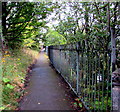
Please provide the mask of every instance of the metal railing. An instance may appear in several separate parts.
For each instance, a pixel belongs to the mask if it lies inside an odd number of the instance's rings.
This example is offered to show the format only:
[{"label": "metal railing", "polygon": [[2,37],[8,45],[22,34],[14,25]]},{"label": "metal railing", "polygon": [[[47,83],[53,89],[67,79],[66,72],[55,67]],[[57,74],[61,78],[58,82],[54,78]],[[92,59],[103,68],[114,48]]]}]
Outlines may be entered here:
[{"label": "metal railing", "polygon": [[62,76],[66,81],[75,93],[79,96],[80,100],[84,103],[85,107],[89,110],[96,111],[101,111],[105,110],[110,111],[111,109],[111,73],[110,62],[111,64],[110,58],[110,54],[111,52],[107,50],[108,51],[103,50],[86,47],[85,43],[84,41],[69,45],[49,46],[48,49],[48,55],[50,59],[51,62],[55,68]]}]

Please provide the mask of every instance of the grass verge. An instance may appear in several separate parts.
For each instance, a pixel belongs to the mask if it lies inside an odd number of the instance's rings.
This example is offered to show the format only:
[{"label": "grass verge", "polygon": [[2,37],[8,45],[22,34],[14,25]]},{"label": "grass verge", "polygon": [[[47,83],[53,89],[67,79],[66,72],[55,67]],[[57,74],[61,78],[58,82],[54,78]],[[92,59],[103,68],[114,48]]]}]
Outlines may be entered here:
[{"label": "grass verge", "polygon": [[1,105],[0,110],[16,110],[17,106],[18,106],[18,102],[20,98],[24,91],[24,84],[26,75],[29,71],[29,69],[28,67],[32,64],[36,62],[34,61],[38,58],[39,54],[37,51],[29,49],[23,49],[18,51],[18,50],[10,52],[11,51],[6,50],[4,54],[3,53],[2,62],[3,67],[2,69],[3,73],[2,71],[2,107]]}]

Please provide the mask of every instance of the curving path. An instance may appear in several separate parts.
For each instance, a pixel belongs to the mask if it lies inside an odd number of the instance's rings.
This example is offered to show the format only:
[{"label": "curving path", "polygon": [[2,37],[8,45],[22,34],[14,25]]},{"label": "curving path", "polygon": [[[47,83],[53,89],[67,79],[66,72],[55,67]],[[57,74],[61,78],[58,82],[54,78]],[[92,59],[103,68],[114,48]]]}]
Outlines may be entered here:
[{"label": "curving path", "polygon": [[42,53],[41,51],[40,56],[32,71],[30,79],[30,81],[29,85],[26,90],[27,94],[24,97],[20,104],[20,110],[72,110],[71,112],[74,110],[71,105],[71,101],[72,103],[73,101],[71,94],[69,93],[70,91],[66,84],[62,81],[62,79],[49,65],[49,61],[47,57],[43,51]]}]

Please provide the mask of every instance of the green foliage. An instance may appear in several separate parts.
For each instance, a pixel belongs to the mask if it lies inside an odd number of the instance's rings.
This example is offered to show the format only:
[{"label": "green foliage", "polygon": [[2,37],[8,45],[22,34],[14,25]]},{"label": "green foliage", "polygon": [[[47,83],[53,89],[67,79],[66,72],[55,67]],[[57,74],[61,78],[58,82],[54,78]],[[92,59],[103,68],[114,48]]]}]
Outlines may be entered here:
[{"label": "green foliage", "polygon": [[57,31],[58,32],[62,35],[63,35],[67,42],[67,43],[71,43],[80,41],[81,39],[85,38],[85,34],[81,34],[83,33],[80,31],[75,30],[78,28],[77,23],[74,22],[76,21],[69,19],[71,18],[67,18],[67,20],[59,23],[59,26],[55,27],[55,28]]},{"label": "green foliage", "polygon": [[[3,10],[2,18],[4,22],[2,23],[3,29],[3,35],[5,39],[6,44],[11,48],[13,49],[17,48],[18,49],[22,46],[24,45],[24,40],[29,38],[33,39],[33,46],[35,46],[36,42],[38,46],[38,41],[36,41],[36,37],[39,33],[39,32],[43,26],[44,27],[46,23],[43,19],[45,19],[47,14],[50,14],[48,13],[54,10],[49,6],[49,8],[48,9],[48,5],[44,3],[40,3],[26,2],[4,2],[3,4],[2,2]],[[29,43],[29,40],[28,41]]]},{"label": "green foliage", "polygon": [[55,45],[59,45],[66,44],[66,39],[63,37],[65,36],[63,36],[56,31],[49,29],[48,33],[46,35],[46,40],[47,40],[45,44],[47,45],[45,46]]},{"label": "green foliage", "polygon": [[15,87],[9,84],[7,84],[6,87],[10,89],[13,89]]},{"label": "green foliage", "polygon": [[7,83],[11,81],[7,78],[2,77],[4,78],[2,79],[4,83]]},{"label": "green foliage", "polygon": [[[85,41],[90,43],[90,42],[97,48],[95,49],[107,50],[110,40],[110,33],[111,35],[110,27],[114,27],[114,28],[116,35],[119,35],[119,31],[118,33],[119,27],[118,29],[119,23],[118,25],[119,19],[119,7],[118,9],[119,4],[118,2],[114,3],[98,3],[94,2],[94,3],[87,2],[83,3],[77,2],[73,2],[69,3],[61,3],[63,4],[58,3],[60,7],[59,6],[60,11],[57,10],[53,12],[57,14],[51,19],[55,20],[59,20],[59,24],[54,26],[55,30],[59,33],[64,36],[67,41],[67,43],[70,43],[80,41],[84,39]],[[91,47],[90,45],[89,47]]]},{"label": "green foliage", "polygon": [[83,108],[82,107],[84,106],[80,103],[79,102],[79,107]]}]

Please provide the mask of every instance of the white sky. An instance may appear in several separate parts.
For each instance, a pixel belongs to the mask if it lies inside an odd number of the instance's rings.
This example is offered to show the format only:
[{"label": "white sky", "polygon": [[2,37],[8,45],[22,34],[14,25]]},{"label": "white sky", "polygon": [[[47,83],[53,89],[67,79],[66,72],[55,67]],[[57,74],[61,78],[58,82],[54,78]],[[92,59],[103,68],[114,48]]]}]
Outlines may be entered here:
[{"label": "white sky", "polygon": [[[47,20],[49,20],[49,23],[46,25],[52,28],[53,24],[55,26],[59,24],[59,21],[57,20],[52,20],[52,17],[53,19],[56,15],[55,14],[55,10],[52,14],[51,12],[51,15],[48,16]],[[61,19],[64,19],[66,15],[60,11],[61,14],[60,15]],[[68,6],[67,6],[65,11],[68,12],[70,11],[70,7]],[[54,1],[56,0],[52,0]],[[60,2],[59,1],[59,3],[60,3]]]},{"label": "white sky", "polygon": [[33,0],[30,0],[28,1],[33,2]]},{"label": "white sky", "polygon": [[[46,20],[48,20],[50,22],[46,25],[52,28],[53,24],[55,26],[59,24],[59,19],[57,20],[52,20],[52,17],[53,19],[56,15],[55,14],[55,10],[52,14],[51,12],[51,16],[50,14]],[[72,14],[71,10],[69,5],[68,4],[65,8],[67,9],[61,9],[64,10],[66,13],[70,12]],[[63,11],[63,14],[61,10],[59,13],[60,13],[60,18],[63,19],[66,17],[65,13]],[[82,22],[80,22],[84,20],[79,20],[79,26],[82,26]]]}]

